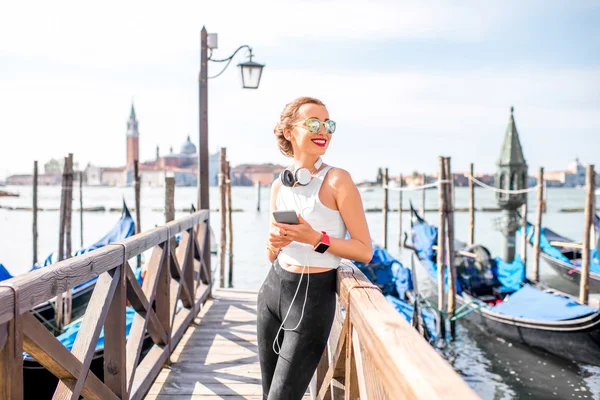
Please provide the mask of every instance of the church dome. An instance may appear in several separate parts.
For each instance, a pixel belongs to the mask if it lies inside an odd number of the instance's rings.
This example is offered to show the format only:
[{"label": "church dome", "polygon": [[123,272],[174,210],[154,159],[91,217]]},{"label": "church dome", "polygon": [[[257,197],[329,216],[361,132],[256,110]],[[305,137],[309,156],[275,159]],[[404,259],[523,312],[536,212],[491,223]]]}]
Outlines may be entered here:
[{"label": "church dome", "polygon": [[197,149],[196,150],[196,146],[191,142],[189,134],[186,141],[182,146],[181,149],[181,153],[184,154],[195,154]]}]

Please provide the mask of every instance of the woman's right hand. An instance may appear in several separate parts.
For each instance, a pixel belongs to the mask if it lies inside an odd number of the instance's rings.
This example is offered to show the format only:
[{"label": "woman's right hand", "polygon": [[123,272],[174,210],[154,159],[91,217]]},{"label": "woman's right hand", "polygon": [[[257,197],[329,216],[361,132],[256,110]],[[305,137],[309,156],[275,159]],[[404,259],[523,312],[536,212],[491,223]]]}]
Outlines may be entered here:
[{"label": "woman's right hand", "polygon": [[274,249],[278,250],[290,244],[293,241],[285,237],[286,232],[279,228],[271,224],[268,241],[268,245]]}]

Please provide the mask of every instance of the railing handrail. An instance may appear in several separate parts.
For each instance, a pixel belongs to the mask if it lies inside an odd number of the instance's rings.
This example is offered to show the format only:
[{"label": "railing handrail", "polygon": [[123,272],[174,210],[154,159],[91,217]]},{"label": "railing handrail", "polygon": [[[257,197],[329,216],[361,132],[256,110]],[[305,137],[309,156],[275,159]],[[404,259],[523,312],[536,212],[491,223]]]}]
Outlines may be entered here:
[{"label": "railing handrail", "polygon": [[[18,308],[20,315],[38,305],[53,298],[58,294],[66,291],[122,264],[124,257],[128,260],[148,250],[174,236],[178,233],[191,228],[202,222],[207,221],[209,217],[209,210],[200,210],[190,215],[170,222],[164,225],[138,234],[117,243],[109,245],[57,263],[51,266],[40,269],[3,281],[7,284],[11,284],[19,290],[19,301]],[[14,318],[14,292],[8,288],[0,288],[0,325]]]},{"label": "railing handrail", "polygon": [[349,262],[343,261],[338,269],[338,293],[341,304],[346,309],[350,324],[360,340],[362,350],[377,371],[377,377],[388,394],[404,398],[431,399],[444,399],[449,398],[474,399],[479,398],[451,367],[419,334],[409,323],[405,321],[380,292],[366,286],[373,285],[358,268]]}]

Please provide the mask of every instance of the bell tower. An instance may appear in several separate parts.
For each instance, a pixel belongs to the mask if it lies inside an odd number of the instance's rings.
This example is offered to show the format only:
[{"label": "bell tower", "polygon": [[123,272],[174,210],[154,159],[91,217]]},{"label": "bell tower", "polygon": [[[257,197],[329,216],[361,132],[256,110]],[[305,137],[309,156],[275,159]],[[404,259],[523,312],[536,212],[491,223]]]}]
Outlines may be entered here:
[{"label": "bell tower", "polygon": [[139,139],[138,124],[133,103],[132,102],[129,119],[127,122],[127,144],[126,165],[128,170],[133,170],[134,161],[137,160],[139,161]]},{"label": "bell tower", "polygon": [[[511,107],[511,111],[500,154],[497,162],[496,187],[500,189],[511,190],[518,190],[527,188],[527,172],[528,168],[520,142],[514,118],[514,107]],[[515,234],[519,224],[519,220],[517,216],[517,209],[527,201],[527,193],[511,194],[496,192],[498,204],[502,210],[502,214],[500,224],[500,229],[505,237],[505,245],[503,257],[504,261],[511,262],[514,260],[515,250]]]}]

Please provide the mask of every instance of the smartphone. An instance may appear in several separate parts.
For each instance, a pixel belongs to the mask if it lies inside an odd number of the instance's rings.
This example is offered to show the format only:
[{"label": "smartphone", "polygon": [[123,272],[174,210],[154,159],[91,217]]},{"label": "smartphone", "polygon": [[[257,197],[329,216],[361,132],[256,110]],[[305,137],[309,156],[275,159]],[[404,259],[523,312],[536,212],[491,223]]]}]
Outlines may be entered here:
[{"label": "smartphone", "polygon": [[292,210],[277,210],[273,212],[273,216],[275,220],[276,221],[280,223],[295,225],[295,224],[299,224],[299,222],[296,211]]}]

